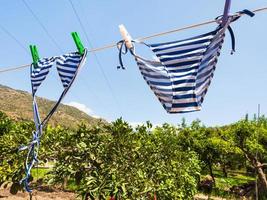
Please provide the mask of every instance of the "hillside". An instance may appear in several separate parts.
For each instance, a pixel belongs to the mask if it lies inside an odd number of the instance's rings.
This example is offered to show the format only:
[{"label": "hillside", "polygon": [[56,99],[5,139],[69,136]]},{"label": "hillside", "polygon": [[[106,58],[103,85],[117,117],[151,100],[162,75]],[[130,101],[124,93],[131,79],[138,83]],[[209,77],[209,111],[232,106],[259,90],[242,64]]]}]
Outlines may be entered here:
[{"label": "hillside", "polygon": [[[31,95],[27,92],[13,89],[2,85],[0,85],[0,110],[6,114],[13,119],[18,120],[32,120],[33,116],[32,111],[32,99]],[[90,116],[74,107],[66,105],[61,104],[56,112],[49,122],[52,126],[59,125],[70,128],[75,126],[79,123],[83,122],[87,124],[94,124],[101,120],[97,119]],[[36,98],[39,106],[39,111],[42,119],[46,115],[44,114],[48,113],[51,108],[55,102],[44,98]]]}]

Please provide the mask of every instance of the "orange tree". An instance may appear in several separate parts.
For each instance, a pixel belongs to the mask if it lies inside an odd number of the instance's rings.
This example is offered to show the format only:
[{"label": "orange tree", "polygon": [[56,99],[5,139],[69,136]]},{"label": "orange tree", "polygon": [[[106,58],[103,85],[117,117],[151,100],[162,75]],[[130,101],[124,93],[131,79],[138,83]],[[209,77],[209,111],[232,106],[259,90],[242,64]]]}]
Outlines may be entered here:
[{"label": "orange tree", "polygon": [[27,122],[15,122],[9,119],[4,113],[0,112],[0,171],[0,186],[4,185],[5,188],[8,184],[11,184],[10,192],[14,194],[23,187],[18,183],[24,175],[24,161],[26,157],[26,152],[19,152],[18,149],[21,144],[26,144],[29,142],[28,137],[30,139],[33,128],[33,123]]},{"label": "orange tree", "polygon": [[261,192],[263,196],[267,197],[267,180],[266,175],[264,170],[267,165],[267,119],[263,116],[259,120],[253,119],[255,120],[250,120],[246,119],[225,127],[223,129],[220,136],[222,140],[226,142],[232,146],[234,146],[239,149],[239,150],[246,159],[250,166],[254,168],[258,176],[260,192]]},{"label": "orange tree", "polygon": [[201,124],[200,120],[195,120],[189,126],[184,123],[179,127],[179,131],[178,140],[179,144],[184,150],[188,150],[188,149],[192,150],[197,153],[198,156],[201,161],[201,165],[202,173],[204,174],[208,172],[213,179],[215,185],[215,179],[213,171],[214,167],[221,166],[223,172],[226,177],[227,175],[227,168],[234,169],[246,166],[245,165],[245,159],[240,150],[234,145],[222,139],[221,134],[222,136],[223,129],[220,127],[212,128],[214,127],[207,127]]},{"label": "orange tree", "polygon": [[105,199],[111,196],[117,199],[151,199],[154,195],[161,199],[192,199],[196,191],[197,180],[199,175],[199,161],[195,153],[189,150],[183,151],[179,145],[177,134],[177,129],[168,125],[151,130],[151,124],[149,123],[134,129],[121,119],[118,120],[108,125],[99,125],[92,127],[80,126],[78,130],[62,134],[58,144],[54,147],[55,157],[57,161],[52,172],[52,180],[56,183],[62,183],[64,176],[76,181],[78,193],[85,199]]}]

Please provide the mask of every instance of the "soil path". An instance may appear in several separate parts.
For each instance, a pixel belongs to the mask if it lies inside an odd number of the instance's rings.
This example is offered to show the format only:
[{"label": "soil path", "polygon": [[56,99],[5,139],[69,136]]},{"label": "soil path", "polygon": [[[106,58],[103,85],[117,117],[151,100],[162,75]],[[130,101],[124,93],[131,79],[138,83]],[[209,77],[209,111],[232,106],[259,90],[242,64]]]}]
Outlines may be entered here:
[{"label": "soil path", "polygon": [[[37,191],[33,192],[33,196],[32,200],[76,200],[77,195],[71,192],[67,192],[58,190],[55,190],[51,191]],[[30,200],[29,194],[25,192],[19,192],[15,195],[10,194],[9,190],[5,189],[0,189],[0,200]],[[202,194],[198,194],[195,196],[195,200],[208,200],[208,196]],[[213,197],[212,197],[213,200],[227,200],[223,198]]]},{"label": "soil path", "polygon": [[[43,191],[37,191],[33,192],[33,196],[32,200],[75,200],[76,198],[76,194],[69,192],[58,191],[56,189],[55,191],[51,191],[47,192]],[[9,190],[4,189],[0,189],[0,200],[30,200],[29,194],[25,192],[19,192],[15,195],[10,194]]]}]

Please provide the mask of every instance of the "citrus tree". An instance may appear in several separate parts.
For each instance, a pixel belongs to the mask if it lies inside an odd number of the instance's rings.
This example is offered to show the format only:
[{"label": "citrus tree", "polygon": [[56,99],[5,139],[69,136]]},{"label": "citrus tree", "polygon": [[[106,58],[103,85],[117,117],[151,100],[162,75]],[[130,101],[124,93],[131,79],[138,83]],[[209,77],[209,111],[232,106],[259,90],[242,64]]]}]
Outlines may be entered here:
[{"label": "citrus tree", "polygon": [[5,188],[9,184],[11,184],[10,192],[13,194],[17,193],[17,191],[23,189],[19,182],[23,178],[24,174],[24,161],[26,157],[26,152],[18,152],[20,145],[28,143],[33,129],[33,124],[29,122],[14,122],[11,120],[4,114],[0,112],[0,131],[1,129],[0,139],[0,185],[4,185]]},{"label": "citrus tree", "polygon": [[250,166],[254,168],[258,176],[259,182],[259,187],[263,195],[267,195],[267,180],[264,169],[267,165],[267,118],[262,117],[258,120],[251,120],[245,119],[224,128],[224,130],[222,133],[221,138],[230,145],[234,146],[240,150],[248,162]]},{"label": "citrus tree", "polygon": [[134,130],[130,125],[121,119],[118,120],[108,125],[99,125],[92,127],[80,126],[78,130],[67,134],[61,134],[61,138],[59,143],[55,150],[56,154],[55,156],[57,161],[52,172],[52,181],[62,183],[64,176],[76,182],[78,193],[85,199],[105,199],[112,196],[117,199],[150,199],[155,196],[161,199],[192,199],[196,191],[196,187],[200,169],[199,166],[199,161],[195,153],[189,150],[182,151],[178,143],[177,129],[168,125],[151,130],[152,125],[149,123],[138,127]]}]

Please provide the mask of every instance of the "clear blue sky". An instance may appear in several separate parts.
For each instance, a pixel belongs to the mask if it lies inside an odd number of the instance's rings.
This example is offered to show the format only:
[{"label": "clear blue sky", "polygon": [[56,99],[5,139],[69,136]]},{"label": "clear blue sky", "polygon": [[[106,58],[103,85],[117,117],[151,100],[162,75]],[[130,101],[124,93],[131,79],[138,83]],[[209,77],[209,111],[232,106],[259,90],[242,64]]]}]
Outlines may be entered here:
[{"label": "clear blue sky", "polygon": [[[266,90],[267,80],[267,38],[267,12],[257,13],[253,19],[245,16],[232,25],[236,38],[236,53],[231,56],[230,38],[228,34],[217,67],[214,78],[203,105],[202,111],[185,114],[167,114],[152,92],[146,84],[140,74],[132,56],[128,55],[124,59],[127,70],[117,70],[118,60],[118,53],[116,48],[98,52],[97,57],[106,75],[112,90],[108,87],[95,58],[93,54],[88,55],[87,62],[77,80],[64,100],[65,103],[75,102],[84,105],[91,114],[100,116],[108,120],[113,120],[121,116],[126,120],[133,123],[149,120],[153,123],[158,124],[165,122],[176,124],[184,117],[188,122],[198,118],[208,125],[217,125],[229,123],[238,120],[247,113],[253,115],[257,110],[257,104],[261,103],[261,114],[267,114],[267,94]],[[93,47],[98,47],[121,40],[118,25],[123,23],[134,38],[212,19],[222,14],[224,0],[189,0],[185,1],[169,0],[137,0],[133,1],[117,0],[73,0],[74,5],[78,12],[84,25],[90,41]],[[36,20],[25,6],[21,0],[2,0],[0,10],[0,24],[17,38],[27,51],[20,46],[0,28],[0,68],[31,63],[31,57],[28,50],[28,45],[33,43],[38,46],[40,55],[47,57],[61,54],[60,50],[56,47]],[[88,43],[68,0],[25,0],[29,5],[54,39],[66,53],[76,49],[69,32],[78,31],[85,45],[90,48]],[[0,83],[18,89],[30,91],[29,69],[19,71],[0,74]],[[56,74],[53,70],[49,77],[39,90],[37,95],[51,99],[56,100],[62,88],[61,84]],[[148,43],[169,41],[173,39],[178,40],[214,29],[216,24],[185,31],[149,40]],[[267,6],[266,0],[253,1],[249,0],[233,1],[231,13],[245,9],[253,9]]]}]

